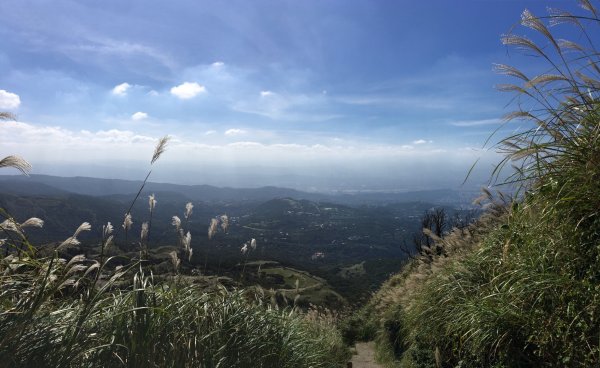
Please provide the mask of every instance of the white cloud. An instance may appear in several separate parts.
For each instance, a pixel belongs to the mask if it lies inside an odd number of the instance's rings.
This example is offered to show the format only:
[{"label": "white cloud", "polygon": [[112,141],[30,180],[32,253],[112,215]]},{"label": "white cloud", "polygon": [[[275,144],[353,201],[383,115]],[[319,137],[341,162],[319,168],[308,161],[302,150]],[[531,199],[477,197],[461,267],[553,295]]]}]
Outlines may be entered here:
[{"label": "white cloud", "polygon": [[204,135],[209,136],[209,135],[213,135],[217,133],[215,130],[209,130],[205,132]]},{"label": "white cloud", "polygon": [[241,129],[228,129],[224,134],[228,136],[232,136],[245,134],[246,132],[245,130]]},{"label": "white cloud", "polygon": [[0,90],[0,109],[5,109],[12,110],[18,108],[20,104],[21,103],[20,98],[17,94],[12,93],[5,90]]},{"label": "white cloud", "polygon": [[196,96],[201,93],[205,93],[207,88],[195,82],[185,82],[180,85],[171,88],[170,93],[181,99],[190,99]]},{"label": "white cloud", "polygon": [[132,120],[137,121],[142,120],[148,118],[148,114],[144,112],[135,112],[131,117]]},{"label": "white cloud", "polygon": [[[68,151],[70,148],[77,147],[85,150],[87,147],[96,146],[95,149],[100,149],[110,151],[110,147],[103,145],[110,144],[123,144],[125,145],[139,143],[151,143],[157,140],[151,137],[139,135],[131,131],[114,129],[92,132],[88,130],[74,131],[56,126],[43,126],[20,122],[6,122],[0,126],[0,143],[9,146],[28,146],[35,150],[43,150],[53,147],[59,147]],[[51,148],[45,154],[52,151]]]},{"label": "white cloud", "polygon": [[220,61],[217,61],[211,64],[214,67],[220,67],[224,66],[224,62]]},{"label": "white cloud", "polygon": [[267,90],[265,91],[261,91],[260,94],[261,97],[266,97],[274,95],[274,92]]},{"label": "white cloud", "polygon": [[112,94],[119,96],[124,96],[127,94],[127,90],[131,88],[131,86],[130,84],[125,82],[126,83],[122,83],[116,86],[112,89]]},{"label": "white cloud", "polygon": [[[438,149],[427,149],[427,145],[417,148],[392,144],[367,143],[356,141],[308,144],[280,141],[271,143],[242,139],[236,141],[200,140],[195,137],[186,138],[174,136],[160,163],[165,170],[161,181],[181,180],[171,174],[184,168],[189,175],[185,181],[196,183],[207,183],[204,169],[197,166],[199,162],[207,163],[203,168],[219,168],[227,172],[234,168],[245,167],[261,170],[279,169],[284,168],[290,172],[304,173],[307,166],[321,171],[324,175],[337,182],[339,170],[362,171],[377,169],[381,176],[399,183],[397,175],[404,172],[419,173],[418,177],[430,179],[440,178],[440,169],[465,173],[478,157],[486,157],[494,152],[480,152],[458,148]],[[59,175],[77,175],[113,177],[125,167],[130,174],[130,168],[142,169],[141,163],[148,163],[161,133],[156,132],[151,135],[144,135],[128,130],[113,129],[96,131],[90,130],[72,130],[55,126],[48,126],[16,122],[0,123],[0,149],[27,158],[33,165],[36,173],[42,173],[55,167],[61,168]],[[254,185],[240,182],[221,182],[217,185]],[[495,160],[496,156],[489,157]]]},{"label": "white cloud", "polygon": [[485,119],[481,120],[461,121],[451,122],[450,125],[451,125],[459,127],[471,127],[475,126],[494,125],[499,125],[503,123],[504,122],[500,119]]},{"label": "white cloud", "polygon": [[416,140],[412,142],[414,145],[418,145],[427,143],[427,141],[422,139],[417,139],[419,140]]}]

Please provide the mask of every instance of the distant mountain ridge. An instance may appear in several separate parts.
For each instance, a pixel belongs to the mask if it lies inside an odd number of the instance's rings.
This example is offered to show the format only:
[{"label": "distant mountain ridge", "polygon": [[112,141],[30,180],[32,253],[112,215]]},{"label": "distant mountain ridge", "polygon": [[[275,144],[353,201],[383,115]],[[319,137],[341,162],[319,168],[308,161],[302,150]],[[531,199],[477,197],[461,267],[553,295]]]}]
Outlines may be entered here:
[{"label": "distant mountain ridge", "polygon": [[[399,202],[409,202],[418,201],[452,205],[467,204],[478,194],[473,191],[461,191],[446,189],[404,192],[366,192],[331,194],[305,192],[294,189],[270,186],[255,188],[243,188],[217,187],[209,185],[186,185],[165,183],[147,182],[143,192],[158,193],[171,193],[175,196],[186,198],[191,201],[216,202],[247,201],[264,201],[276,198],[287,198],[302,199],[319,202],[324,201],[349,205],[380,204]],[[45,175],[32,175],[28,177],[13,175],[0,175],[0,192],[18,195],[58,195],[70,193],[98,197],[115,196],[133,196],[139,189],[143,181],[84,177],[64,177]]]}]

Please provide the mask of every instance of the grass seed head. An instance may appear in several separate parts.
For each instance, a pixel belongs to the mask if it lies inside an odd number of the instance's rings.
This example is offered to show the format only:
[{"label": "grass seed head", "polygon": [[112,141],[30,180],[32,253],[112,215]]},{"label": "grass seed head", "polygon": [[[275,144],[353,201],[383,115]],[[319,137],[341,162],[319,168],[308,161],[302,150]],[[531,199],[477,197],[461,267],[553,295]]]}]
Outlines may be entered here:
[{"label": "grass seed head", "polygon": [[147,222],[143,222],[145,223],[142,223],[140,237],[141,241],[145,241],[148,237],[148,233],[149,227]]},{"label": "grass seed head", "polygon": [[172,219],[172,224],[175,228],[175,229],[178,233],[181,228],[181,221],[179,217],[177,216],[173,216]]},{"label": "grass seed head", "polygon": [[0,168],[7,167],[11,167],[19,170],[22,174],[27,175],[31,169],[31,165],[27,161],[22,158],[18,156],[11,156],[4,157],[0,162]]},{"label": "grass seed head", "polygon": [[132,221],[132,217],[130,213],[127,213],[124,218],[124,221],[122,226],[125,231],[129,231],[130,230],[133,223]]},{"label": "grass seed head", "polygon": [[42,228],[44,224],[44,221],[38,218],[34,217],[33,217],[23,222],[20,226],[21,228],[32,227]]},{"label": "grass seed head", "polygon": [[155,207],[157,202],[154,194],[151,194],[148,200],[150,213],[151,211],[152,213]]},{"label": "grass seed head", "polygon": [[189,219],[189,218],[192,214],[194,205],[190,202],[188,202],[185,207],[185,210],[184,215],[185,219]]},{"label": "grass seed head", "polygon": [[212,218],[208,229],[208,238],[211,239],[212,239],[215,234],[216,234],[218,226],[218,220],[214,218]]},{"label": "grass seed head", "polygon": [[158,160],[162,154],[166,149],[167,144],[170,139],[170,137],[166,136],[161,138],[160,138],[158,143],[156,147],[152,158],[151,163],[152,164]]}]

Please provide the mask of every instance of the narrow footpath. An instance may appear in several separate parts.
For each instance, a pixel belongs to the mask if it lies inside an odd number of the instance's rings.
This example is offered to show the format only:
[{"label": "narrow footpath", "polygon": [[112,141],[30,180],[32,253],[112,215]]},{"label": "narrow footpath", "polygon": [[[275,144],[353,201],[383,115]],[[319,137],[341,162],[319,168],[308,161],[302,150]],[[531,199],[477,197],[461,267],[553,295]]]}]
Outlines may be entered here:
[{"label": "narrow footpath", "polygon": [[366,342],[358,342],[355,347],[357,354],[353,356],[352,361],[352,368],[384,368],[375,362],[375,358],[374,343],[372,342],[364,343]]}]

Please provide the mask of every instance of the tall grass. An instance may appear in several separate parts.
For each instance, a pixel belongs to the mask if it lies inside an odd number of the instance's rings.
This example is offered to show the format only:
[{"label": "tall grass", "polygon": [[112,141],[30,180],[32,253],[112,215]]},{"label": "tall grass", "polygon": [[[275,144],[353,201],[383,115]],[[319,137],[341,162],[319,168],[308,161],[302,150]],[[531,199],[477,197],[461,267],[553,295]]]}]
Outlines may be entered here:
[{"label": "tall grass", "polygon": [[[515,79],[517,83],[502,85],[499,89],[514,93],[518,110],[507,115],[507,120],[519,120],[527,129],[502,139],[498,147],[506,155],[491,175],[498,177],[501,170],[512,166],[513,173],[506,182],[520,185],[520,197],[493,203],[490,211],[466,232],[458,230],[436,242],[445,248],[446,255],[414,261],[385,285],[367,307],[377,312],[380,356],[392,364],[404,367],[597,367],[600,361],[600,119],[600,56],[595,45],[600,13],[591,1],[580,1],[582,12],[576,15],[550,8],[547,15],[538,17],[525,9],[520,24],[529,33],[527,37],[511,33],[502,37],[504,43],[546,62],[547,68],[533,77],[512,66],[496,65],[497,71]],[[578,36],[578,43],[563,39],[559,35],[567,27]]]},{"label": "tall grass", "polygon": [[[305,319],[302,315],[265,305],[256,294],[245,291],[228,291],[222,288],[211,292],[202,291],[195,287],[172,284],[154,285],[150,277],[138,270],[131,289],[100,293],[91,305],[71,296],[44,300],[34,311],[21,297],[9,306],[0,317],[0,334],[3,338],[0,351],[1,365],[9,367],[249,367],[339,367],[347,360],[346,350],[335,330]],[[21,290],[27,294],[37,295],[36,285],[30,285],[31,289]]]},{"label": "tall grass", "polygon": [[[0,258],[0,367],[254,367],[342,367],[348,359],[348,352],[333,322],[314,313],[306,315],[292,309],[282,309],[265,302],[265,297],[254,290],[228,290],[220,285],[208,290],[183,282],[177,277],[157,284],[145,264],[152,214],[156,201],[152,195],[149,199],[150,219],[142,228],[139,258],[122,267],[110,268],[112,257],[105,257],[120,228],[124,230],[126,240],[132,223],[130,212],[150,175],[151,169],[126,213],[123,226],[115,228],[109,223],[103,227],[103,238],[99,259],[88,259],[81,254],[68,260],[59,257],[60,248],[79,244],[79,235],[91,227],[85,222],[48,257],[40,257],[27,239],[25,228],[44,224],[36,218],[19,223],[4,211],[0,211],[5,220],[0,225],[1,234],[6,235],[0,241],[10,252]],[[192,253],[190,232],[183,236],[180,220],[173,218],[182,251],[188,261]],[[11,166],[26,172],[29,167],[25,160],[18,159],[0,160],[0,167]],[[161,139],[155,150],[151,164],[164,152],[167,140]],[[176,274],[180,263],[177,252],[171,252]],[[186,225],[193,206],[188,204],[185,211]]]}]

